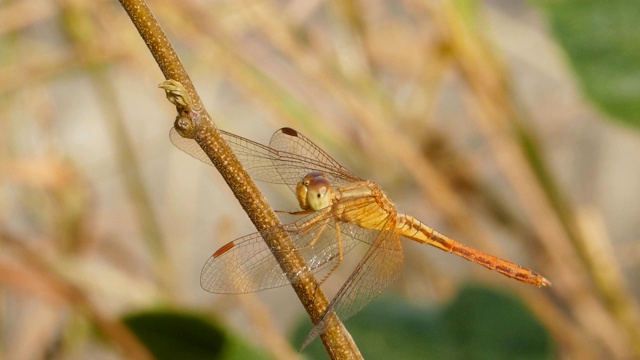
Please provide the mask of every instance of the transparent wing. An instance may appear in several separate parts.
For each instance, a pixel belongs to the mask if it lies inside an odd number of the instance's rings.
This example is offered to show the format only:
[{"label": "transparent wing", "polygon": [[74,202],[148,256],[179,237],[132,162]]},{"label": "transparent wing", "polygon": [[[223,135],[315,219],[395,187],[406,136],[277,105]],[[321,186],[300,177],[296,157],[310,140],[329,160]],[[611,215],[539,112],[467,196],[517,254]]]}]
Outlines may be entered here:
[{"label": "transparent wing", "polygon": [[354,271],[331,301],[324,314],[312,330],[302,346],[303,348],[319,335],[325,331],[331,319],[330,313],[334,311],[343,322],[358,312],[388,287],[392,282],[396,280],[402,269],[403,263],[403,254],[399,235],[391,230],[381,231],[369,250]]},{"label": "transparent wing", "polygon": [[[340,222],[337,224],[330,209],[302,217],[293,222],[241,237],[221,247],[204,265],[201,275],[201,285],[205,290],[215,293],[247,293],[282,286],[289,284],[289,278],[295,278],[295,274],[287,275],[280,267],[275,258],[263,239],[276,234],[280,231],[285,231],[292,239],[295,251],[299,252],[306,261],[308,269],[322,279],[329,275],[339,262],[339,246],[342,246],[343,255],[347,253],[359,243],[373,244],[379,231],[362,228],[352,224]],[[352,212],[360,211],[369,204],[374,203],[374,197],[367,202],[360,200],[358,204],[347,204]],[[337,241],[339,231],[340,242]]]},{"label": "transparent wing", "polygon": [[[243,165],[255,180],[271,183],[288,185],[294,192],[297,184],[302,178],[311,172],[316,171],[322,172],[334,187],[346,183],[364,181],[341,165],[316,145],[297,131],[290,128],[282,128],[275,132],[271,140],[269,147],[231,133],[220,130],[223,138],[228,142],[232,149]],[[188,154],[210,165],[211,161],[201,148],[194,140],[181,137],[173,127],[170,132],[170,140],[174,145]]]},{"label": "transparent wing", "polygon": [[282,174],[284,178],[292,180],[290,184],[295,186],[302,178],[311,172],[316,171],[323,173],[332,186],[337,187],[347,183],[362,181],[363,180],[346,168],[341,165],[317,145],[296,130],[286,127],[278,130],[273,134],[269,146],[281,155],[282,164],[277,165],[278,171]]}]

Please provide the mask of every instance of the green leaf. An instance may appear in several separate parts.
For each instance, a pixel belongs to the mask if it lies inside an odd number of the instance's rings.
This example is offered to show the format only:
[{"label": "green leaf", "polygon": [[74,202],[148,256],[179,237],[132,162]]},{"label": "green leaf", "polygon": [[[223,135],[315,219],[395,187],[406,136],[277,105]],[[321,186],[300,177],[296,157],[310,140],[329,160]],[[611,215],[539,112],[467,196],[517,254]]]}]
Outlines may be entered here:
[{"label": "green leaf", "polygon": [[[532,359],[552,359],[556,357],[554,351],[555,346],[547,331],[517,298],[506,293],[478,286],[468,286],[463,288],[451,302],[440,307],[428,308],[411,305],[398,299],[388,298],[377,300],[345,324],[351,333],[365,359]],[[326,359],[326,354],[318,339],[302,352],[311,359]],[[293,346],[299,346],[311,329],[307,319],[304,325],[297,329]]]},{"label": "green leaf", "polygon": [[146,311],[126,316],[123,321],[135,334],[158,360],[186,359],[194,360],[201,359],[268,359],[265,355],[260,354],[252,348],[236,339],[205,317],[197,314],[173,311]]},{"label": "green leaf", "polygon": [[552,358],[554,347],[550,336],[524,304],[516,297],[487,288],[476,286],[463,288],[452,302],[442,311],[441,320],[443,326],[451,336],[453,345],[450,350],[459,359],[546,359]]},{"label": "green leaf", "polygon": [[564,49],[573,68],[579,79],[580,86],[587,97],[603,111],[618,120],[629,125],[640,127],[640,32],[637,27],[640,22],[640,3],[636,0],[575,0],[571,1],[539,0],[534,2],[540,5],[557,40]]}]

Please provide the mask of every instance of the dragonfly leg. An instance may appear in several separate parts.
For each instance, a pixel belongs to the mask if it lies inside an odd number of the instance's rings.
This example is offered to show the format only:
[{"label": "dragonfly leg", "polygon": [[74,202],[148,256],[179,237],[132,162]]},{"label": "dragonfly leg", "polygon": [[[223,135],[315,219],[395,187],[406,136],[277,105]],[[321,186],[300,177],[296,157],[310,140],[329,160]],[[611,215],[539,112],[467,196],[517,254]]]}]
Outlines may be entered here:
[{"label": "dragonfly leg", "polygon": [[338,254],[339,258],[338,263],[339,264],[342,262],[344,253],[343,254],[343,249],[342,238],[340,228],[340,223],[336,221],[335,228],[336,226],[336,234],[338,250]]},{"label": "dragonfly leg", "polygon": [[[311,241],[306,245],[302,247],[297,248],[297,250],[305,250],[310,248],[316,245],[316,244],[319,240],[321,236],[324,232],[328,223],[328,222],[332,219],[328,218],[324,220],[324,221],[320,227],[319,231],[318,232]],[[306,228],[300,231],[300,234],[306,235],[307,234],[316,227],[314,226],[307,226]]]},{"label": "dragonfly leg", "polygon": [[274,211],[278,214],[299,215],[307,215],[312,213],[316,211],[314,210],[309,209],[309,210],[292,211],[276,210]]},{"label": "dragonfly leg", "polygon": [[[325,281],[329,278],[341,263],[343,260],[344,254],[340,229],[340,223],[336,221],[335,225],[336,229],[336,235],[338,251],[337,256],[338,256],[338,260],[336,264],[332,266],[330,270],[319,283],[319,286],[323,285]],[[330,261],[334,259],[336,255],[334,255],[325,261]]]},{"label": "dragonfly leg", "polygon": [[[314,298],[316,293],[324,283],[333,273],[341,263],[343,260],[344,253],[343,249],[342,240],[341,234],[339,226],[339,222],[336,221],[336,234],[338,250],[338,263],[334,264],[328,273],[317,283],[317,287],[314,291]],[[326,263],[335,259],[336,255],[332,255],[332,256],[325,260]],[[323,227],[325,227],[328,222],[324,222]],[[326,219],[329,220],[331,219]]]}]

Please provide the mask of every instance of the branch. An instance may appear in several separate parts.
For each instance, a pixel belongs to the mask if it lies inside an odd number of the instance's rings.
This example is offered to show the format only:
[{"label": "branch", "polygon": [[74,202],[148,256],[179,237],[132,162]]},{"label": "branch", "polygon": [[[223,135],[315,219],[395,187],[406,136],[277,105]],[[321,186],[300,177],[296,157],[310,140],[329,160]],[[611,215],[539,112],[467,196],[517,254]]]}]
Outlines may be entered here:
[{"label": "branch", "polygon": [[[119,0],[141,35],[167,80],[175,80],[167,84],[174,84],[176,88],[167,90],[167,96],[176,106],[178,115],[174,126],[181,136],[195,140],[201,147],[225,180],[258,231],[280,225],[280,221],[273,210],[229,147],[220,136],[212,120],[204,108],[203,104],[179,59],[158,23],[143,0]],[[314,324],[319,320],[329,303],[312,274],[307,270],[305,260],[296,252],[292,251],[293,244],[285,232],[264,239],[286,274],[297,274],[296,281],[291,284]],[[361,358],[359,351],[348,333],[336,316],[334,321],[329,321],[330,326],[320,337],[331,359],[346,359]]]}]

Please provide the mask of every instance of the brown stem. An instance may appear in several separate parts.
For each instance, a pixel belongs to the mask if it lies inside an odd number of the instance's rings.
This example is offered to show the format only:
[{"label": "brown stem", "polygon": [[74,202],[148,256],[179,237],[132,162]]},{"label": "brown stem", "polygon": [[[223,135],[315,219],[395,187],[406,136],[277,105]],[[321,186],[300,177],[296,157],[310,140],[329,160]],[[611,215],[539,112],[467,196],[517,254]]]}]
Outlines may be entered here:
[{"label": "brown stem", "polygon": [[[156,20],[143,0],[119,0],[147,45],[167,80],[174,80],[180,83],[186,91],[185,98],[191,98],[188,104],[175,102],[179,115],[175,125],[178,130],[178,124],[186,125],[187,131],[179,131],[181,135],[195,140],[202,148],[223,177],[249,217],[259,231],[280,224],[278,217],[228,146],[221,138],[212,120],[206,111],[177,55]],[[265,238],[266,243],[272,250],[282,269],[288,274],[298,274],[298,280],[292,286],[309,315],[314,324],[318,321],[329,303],[321,291],[314,277],[307,271],[305,262],[297,253],[285,250],[292,248],[292,242],[285,233]],[[334,359],[346,359],[361,358],[359,351],[343,325],[338,321],[331,321],[332,325],[321,335],[321,339],[330,357]]]}]

